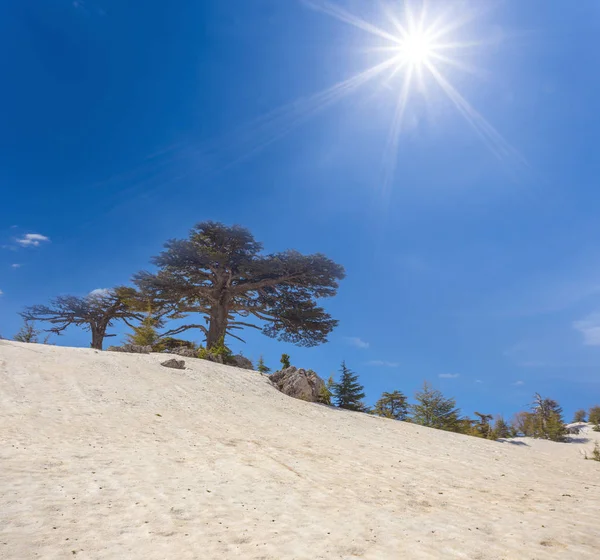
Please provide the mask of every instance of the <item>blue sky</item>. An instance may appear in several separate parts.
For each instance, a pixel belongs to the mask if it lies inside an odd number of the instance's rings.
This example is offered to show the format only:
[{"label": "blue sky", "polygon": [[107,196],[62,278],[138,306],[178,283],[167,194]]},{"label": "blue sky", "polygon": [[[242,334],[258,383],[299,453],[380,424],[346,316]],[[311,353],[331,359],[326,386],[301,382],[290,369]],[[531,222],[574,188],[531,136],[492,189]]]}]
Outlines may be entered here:
[{"label": "blue sky", "polygon": [[[600,402],[600,193],[599,189],[600,51],[596,48],[600,22],[600,5],[594,0],[570,4],[540,0],[466,3],[429,2],[429,15],[461,23],[445,40],[464,45],[447,53],[457,64],[435,64],[445,78],[496,132],[474,128],[436,80],[426,75],[423,86],[412,85],[397,143],[390,143],[390,127],[407,73],[382,74],[336,100],[314,95],[382,61],[382,39],[298,0],[207,0],[203,2],[25,0],[0,6],[3,87],[0,91],[0,334],[9,338],[19,329],[21,308],[66,293],[79,294],[127,282],[132,273],[145,268],[167,238],[183,237],[194,223],[208,219],[246,225],[270,252],[291,248],[306,252],[324,252],[347,268],[339,295],[325,305],[341,323],[326,346],[302,350],[250,332],[243,353],[255,359],[261,352],[272,367],[282,352],[291,353],[293,363],[329,377],[343,359],[360,375],[372,403],[383,390],[399,389],[411,395],[425,378],[456,399],[464,412],[511,413],[528,405],[535,390],[559,400],[568,412]],[[336,5],[378,27],[393,31],[388,14],[370,1],[338,0]],[[60,345],[89,345],[87,334],[73,330],[56,340]],[[402,23],[407,15],[396,2],[391,10]]]}]

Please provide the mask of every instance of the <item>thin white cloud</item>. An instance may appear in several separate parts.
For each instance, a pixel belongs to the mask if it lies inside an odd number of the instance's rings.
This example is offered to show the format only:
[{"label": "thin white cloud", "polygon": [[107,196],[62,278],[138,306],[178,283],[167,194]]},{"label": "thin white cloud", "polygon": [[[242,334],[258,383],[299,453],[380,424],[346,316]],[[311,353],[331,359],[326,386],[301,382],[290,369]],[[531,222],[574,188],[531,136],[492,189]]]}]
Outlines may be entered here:
[{"label": "thin white cloud", "polygon": [[459,377],[460,375],[461,374],[457,374],[443,373],[444,374],[439,374],[438,377],[444,379],[454,379]]},{"label": "thin white cloud", "polygon": [[108,295],[110,293],[110,289],[106,288],[98,288],[93,290],[87,295],[94,297],[94,296],[98,296],[100,297]]},{"label": "thin white cloud", "polygon": [[394,362],[382,360],[374,360],[367,362],[366,365],[380,367],[390,367],[394,368],[399,366],[399,362]]},{"label": "thin white cloud", "polygon": [[345,337],[346,342],[351,345],[361,349],[365,349],[369,348],[370,344],[367,342],[358,337]]},{"label": "thin white cloud", "polygon": [[1,289],[0,291],[0,296],[4,295],[3,294],[3,292]]},{"label": "thin white cloud", "polygon": [[17,269],[21,267],[23,265],[16,263],[12,264],[11,263],[11,268]]},{"label": "thin white cloud", "polygon": [[39,246],[43,242],[48,242],[51,240],[46,236],[35,233],[28,233],[22,237],[15,240],[20,245],[24,247],[35,247]]},{"label": "thin white cloud", "polygon": [[600,346],[600,314],[593,314],[584,319],[573,322],[573,328],[579,332],[583,338],[583,344],[589,346]]},{"label": "thin white cloud", "polygon": [[482,380],[478,379],[477,380],[476,378],[475,383],[482,384],[483,382]]},{"label": "thin white cloud", "polygon": [[521,386],[525,384],[525,382],[521,380],[519,380],[515,382],[511,385],[517,386]]}]

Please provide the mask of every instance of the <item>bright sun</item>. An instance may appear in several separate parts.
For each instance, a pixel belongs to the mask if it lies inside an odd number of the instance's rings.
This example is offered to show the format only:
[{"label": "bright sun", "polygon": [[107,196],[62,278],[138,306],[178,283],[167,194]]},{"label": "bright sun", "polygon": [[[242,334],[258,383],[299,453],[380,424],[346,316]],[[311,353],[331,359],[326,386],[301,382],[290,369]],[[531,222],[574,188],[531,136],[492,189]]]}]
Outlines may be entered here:
[{"label": "bright sun", "polygon": [[405,62],[413,66],[421,66],[430,62],[430,58],[433,53],[433,43],[429,37],[424,33],[419,31],[414,31],[403,38],[402,42],[398,49],[403,62]]}]

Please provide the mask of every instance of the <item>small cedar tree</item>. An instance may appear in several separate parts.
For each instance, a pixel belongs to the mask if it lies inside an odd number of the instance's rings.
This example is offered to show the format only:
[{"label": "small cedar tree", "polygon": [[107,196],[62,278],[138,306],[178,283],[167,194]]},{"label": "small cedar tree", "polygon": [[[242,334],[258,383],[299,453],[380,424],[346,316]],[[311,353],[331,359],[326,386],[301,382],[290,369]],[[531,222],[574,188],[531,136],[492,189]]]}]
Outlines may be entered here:
[{"label": "small cedar tree", "polygon": [[340,408],[357,411],[364,411],[365,407],[361,400],[365,397],[364,388],[358,381],[358,375],[348,368],[344,362],[341,363],[341,373],[339,382],[334,383],[332,390],[336,405]]},{"label": "small cedar tree", "polygon": [[451,431],[461,431],[464,429],[461,425],[459,416],[460,411],[456,406],[456,401],[452,398],[446,398],[438,389],[433,389],[428,382],[424,382],[423,388],[415,394],[416,403],[411,406],[411,419],[413,423],[429,427]]},{"label": "small cedar tree", "polygon": [[14,335],[13,340],[20,342],[29,343],[38,343],[41,331],[35,327],[35,322],[30,320],[25,319],[21,328],[18,332]]},{"label": "small cedar tree", "polygon": [[373,411],[373,414],[379,416],[392,419],[404,421],[408,415],[408,408],[407,397],[400,391],[396,390],[392,392],[384,392],[379,400],[375,404]]},{"label": "small cedar tree", "polygon": [[290,363],[290,357],[288,354],[284,353],[281,356],[280,361],[283,370],[284,369],[289,368],[291,364]]},{"label": "small cedar tree", "polygon": [[270,372],[270,368],[265,365],[264,360],[262,354],[259,358],[257,366],[257,370],[261,373],[266,374]]}]

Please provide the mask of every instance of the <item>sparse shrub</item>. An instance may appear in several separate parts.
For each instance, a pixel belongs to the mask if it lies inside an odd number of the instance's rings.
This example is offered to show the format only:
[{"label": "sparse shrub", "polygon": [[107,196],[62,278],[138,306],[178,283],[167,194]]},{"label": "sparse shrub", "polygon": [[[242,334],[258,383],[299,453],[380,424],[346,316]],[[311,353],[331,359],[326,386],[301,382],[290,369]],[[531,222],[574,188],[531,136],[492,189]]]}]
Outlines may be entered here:
[{"label": "sparse shrub", "polygon": [[171,337],[160,338],[159,344],[162,350],[155,349],[155,351],[161,351],[172,352],[175,350],[183,348],[187,348],[196,352],[199,350],[199,347],[194,343],[190,341]]},{"label": "sparse shrub", "polygon": [[319,403],[331,406],[332,404],[331,400],[333,395],[332,389],[334,385],[334,380],[331,375],[328,380],[321,388],[319,392]]},{"label": "sparse shrub", "polygon": [[29,343],[39,343],[39,336],[41,331],[35,327],[35,322],[30,320],[25,319],[21,328],[18,332],[14,335],[13,340],[20,342]]},{"label": "sparse shrub", "polygon": [[589,409],[588,418],[588,422],[592,423],[594,431],[600,431],[600,405],[594,405]]},{"label": "sparse shrub", "polygon": [[222,337],[219,342],[208,349],[203,347],[200,348],[198,352],[198,358],[204,359],[215,362],[228,365],[235,365],[235,362],[232,351],[224,344],[224,337]]},{"label": "sparse shrub", "polygon": [[587,415],[585,410],[581,409],[580,409],[575,412],[573,420],[572,423],[586,422],[586,417]]},{"label": "sparse shrub", "polygon": [[597,442],[595,442],[593,451],[591,452],[591,456],[588,456],[587,453],[584,453],[584,458],[587,460],[592,460],[600,462],[600,444]]},{"label": "sparse shrub", "polygon": [[281,355],[280,361],[282,365],[282,369],[285,369],[290,367],[291,366],[290,361],[290,357],[289,355],[284,353],[284,354]]}]

